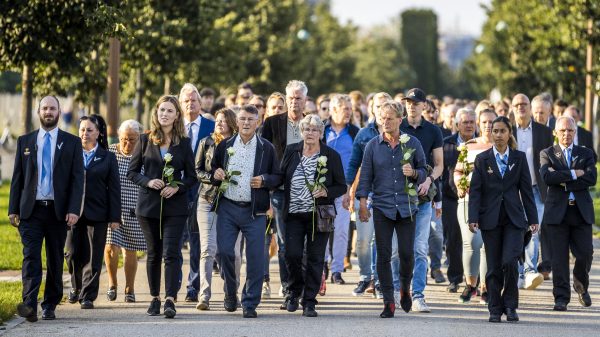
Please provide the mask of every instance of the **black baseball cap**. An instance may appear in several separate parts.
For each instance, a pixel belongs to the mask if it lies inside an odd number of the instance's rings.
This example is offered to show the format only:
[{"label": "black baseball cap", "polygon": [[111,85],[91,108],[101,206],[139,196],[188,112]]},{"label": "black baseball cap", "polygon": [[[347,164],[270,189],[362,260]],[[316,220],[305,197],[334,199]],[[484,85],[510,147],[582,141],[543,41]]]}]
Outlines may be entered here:
[{"label": "black baseball cap", "polygon": [[409,100],[417,102],[424,102],[426,101],[426,97],[425,92],[418,88],[411,88],[407,93],[403,100]]}]

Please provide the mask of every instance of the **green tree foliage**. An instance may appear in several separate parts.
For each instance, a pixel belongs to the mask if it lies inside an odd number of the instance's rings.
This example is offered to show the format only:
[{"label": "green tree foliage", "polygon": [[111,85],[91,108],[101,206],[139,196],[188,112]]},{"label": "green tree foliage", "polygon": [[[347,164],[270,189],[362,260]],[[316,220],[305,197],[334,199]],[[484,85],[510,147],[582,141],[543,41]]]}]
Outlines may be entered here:
[{"label": "green tree foliage", "polygon": [[[473,55],[467,62],[467,66],[472,70],[472,79],[481,95],[485,95],[493,88],[497,87],[505,95],[521,92],[532,96],[545,91],[572,101],[579,101],[583,98],[585,89],[585,66],[587,41],[591,41],[596,47],[596,65],[594,72],[597,79],[599,59],[598,54],[599,39],[600,5],[597,1],[581,0],[550,0],[546,1],[522,0],[493,0],[486,10],[488,19],[483,28],[483,32]],[[595,20],[595,35],[589,36],[586,31],[588,19]]]},{"label": "green tree foliage", "polygon": [[428,93],[440,94],[438,89],[440,64],[439,60],[438,49],[437,16],[432,10],[416,9],[412,9],[401,12],[401,37],[402,45],[408,56],[408,62],[410,66],[416,74],[416,80],[413,85],[422,89]]}]

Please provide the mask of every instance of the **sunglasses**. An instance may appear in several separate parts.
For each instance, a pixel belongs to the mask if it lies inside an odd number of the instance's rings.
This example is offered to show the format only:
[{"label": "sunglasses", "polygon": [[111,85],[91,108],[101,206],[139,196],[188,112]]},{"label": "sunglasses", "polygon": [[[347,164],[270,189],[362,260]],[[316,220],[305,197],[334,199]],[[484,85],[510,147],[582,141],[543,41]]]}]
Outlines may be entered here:
[{"label": "sunglasses", "polygon": [[99,126],[98,119],[94,116],[83,116],[79,119],[79,123],[80,122],[88,120],[91,121],[99,130]]}]

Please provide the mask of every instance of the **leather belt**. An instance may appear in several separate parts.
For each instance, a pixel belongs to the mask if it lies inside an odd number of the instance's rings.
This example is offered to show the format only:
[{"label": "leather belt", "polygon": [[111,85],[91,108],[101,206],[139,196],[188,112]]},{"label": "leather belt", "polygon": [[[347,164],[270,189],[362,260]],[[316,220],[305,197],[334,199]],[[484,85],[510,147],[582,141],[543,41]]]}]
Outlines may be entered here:
[{"label": "leather belt", "polygon": [[244,208],[249,207],[251,206],[251,202],[249,202],[235,201],[225,197],[223,198],[235,205]]},{"label": "leather belt", "polygon": [[45,207],[49,207],[53,205],[54,203],[54,201],[52,200],[36,200],[36,205]]},{"label": "leather belt", "polygon": [[574,200],[569,200],[568,203],[569,206],[574,206],[576,205],[576,201]]}]

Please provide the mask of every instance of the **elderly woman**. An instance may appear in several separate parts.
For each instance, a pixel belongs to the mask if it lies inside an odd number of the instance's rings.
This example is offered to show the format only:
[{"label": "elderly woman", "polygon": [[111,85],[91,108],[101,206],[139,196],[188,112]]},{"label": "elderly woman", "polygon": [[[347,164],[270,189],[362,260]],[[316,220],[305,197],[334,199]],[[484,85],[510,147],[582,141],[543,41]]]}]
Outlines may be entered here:
[{"label": "elderly woman", "polygon": [[80,120],[79,135],[81,139],[83,150],[82,158],[85,170],[85,190],[82,214],[75,226],[68,232],[66,245],[67,249],[65,254],[69,271],[71,275],[72,289],[69,295],[69,303],[80,302],[81,309],[94,309],[93,303],[98,295],[100,276],[102,268],[102,261],[108,227],[114,229],[118,228],[121,221],[121,197],[118,167],[115,155],[107,150],[106,131],[106,124],[100,116],[99,115],[83,116]]},{"label": "elderly woman", "polygon": [[[318,115],[309,115],[302,119],[299,125],[303,141],[287,146],[281,165],[281,169],[284,175],[285,204],[290,206],[284,216],[287,230],[285,240],[286,244],[285,259],[289,274],[289,294],[286,298],[286,306],[288,311],[293,312],[298,309],[299,299],[302,293],[303,316],[316,317],[317,313],[315,309],[316,297],[320,287],[324,261],[325,250],[329,236],[329,232],[318,232],[315,224],[317,213],[314,205],[334,205],[335,199],[343,195],[347,191],[340,156],[335,150],[320,142],[324,131],[324,126]],[[311,190],[308,185],[316,183],[317,177],[324,177],[321,187]],[[305,241],[307,261],[304,274],[302,263]],[[328,170],[323,174],[323,167]]]},{"label": "elderly woman", "polygon": [[223,140],[229,138],[237,132],[236,116],[232,109],[224,108],[217,111],[215,115],[215,130],[213,134],[202,139],[199,144],[195,160],[195,165],[197,177],[201,184],[199,192],[198,204],[196,213],[200,238],[200,295],[198,303],[195,307],[199,310],[209,310],[209,303],[211,296],[212,270],[217,248],[216,237],[216,229],[215,213],[210,210],[215,197],[217,193],[217,187],[212,185],[210,181],[211,177],[211,163],[216,146]]},{"label": "elderly woman", "polygon": [[116,155],[121,187],[121,226],[117,229],[108,229],[104,255],[108,278],[108,286],[107,297],[110,302],[117,299],[117,273],[119,253],[122,251],[124,258],[125,285],[124,294],[124,301],[128,303],[135,303],[135,297],[134,286],[138,263],[136,253],[138,251],[146,251],[146,243],[140,226],[135,215],[135,208],[138,196],[139,187],[126,178],[133,151],[143,131],[142,125],[134,120],[126,120],[120,126],[118,130],[119,143],[110,145],[108,150]]}]

